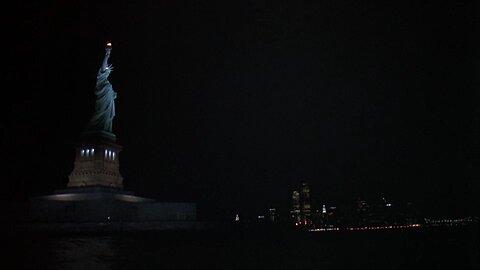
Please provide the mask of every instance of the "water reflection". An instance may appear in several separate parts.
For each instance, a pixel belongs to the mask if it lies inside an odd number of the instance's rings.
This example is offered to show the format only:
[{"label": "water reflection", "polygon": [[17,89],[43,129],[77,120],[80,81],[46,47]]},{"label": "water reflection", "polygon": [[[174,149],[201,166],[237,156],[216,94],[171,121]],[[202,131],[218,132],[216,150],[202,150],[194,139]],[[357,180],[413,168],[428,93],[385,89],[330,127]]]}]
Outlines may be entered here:
[{"label": "water reflection", "polygon": [[0,260],[0,269],[80,269],[84,270],[105,269],[273,269],[301,269],[374,267],[388,269],[402,269],[414,266],[450,267],[478,265],[478,234],[474,238],[470,230],[445,230],[397,230],[361,231],[293,233],[263,231],[259,232],[244,231],[228,232],[157,232],[125,233],[113,235],[63,235],[59,234],[39,235],[11,235],[3,237],[2,248],[7,258],[24,258],[21,260]]},{"label": "water reflection", "polygon": [[101,270],[106,269],[112,269],[112,262],[115,256],[115,253],[112,248],[112,241],[111,237],[75,237],[71,238],[58,239],[52,243],[54,243],[53,247],[55,254],[56,265],[58,269],[86,270],[99,269]]}]

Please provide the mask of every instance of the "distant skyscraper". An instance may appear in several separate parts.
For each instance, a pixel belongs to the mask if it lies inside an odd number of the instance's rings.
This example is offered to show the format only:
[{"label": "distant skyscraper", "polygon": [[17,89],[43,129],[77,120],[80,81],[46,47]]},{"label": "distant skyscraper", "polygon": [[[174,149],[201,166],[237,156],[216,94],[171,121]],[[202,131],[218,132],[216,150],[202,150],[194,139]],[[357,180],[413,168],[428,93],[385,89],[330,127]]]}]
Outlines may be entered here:
[{"label": "distant skyscraper", "polygon": [[302,183],[300,191],[294,190],[292,194],[292,206],[293,208],[291,212],[294,222],[298,225],[311,225],[311,210],[310,195],[310,191],[309,187],[307,183]]},{"label": "distant skyscraper", "polygon": [[276,209],[274,208],[270,208],[269,210],[268,217],[270,222],[275,223],[277,221],[276,218]]},{"label": "distant skyscraper", "polygon": [[302,183],[300,198],[301,217],[301,221],[303,225],[310,225],[311,223],[311,210],[310,195],[310,191],[309,187],[307,183]]},{"label": "distant skyscraper", "polygon": [[301,220],[300,201],[300,194],[298,191],[294,190],[292,194],[292,211],[291,211],[293,222],[297,225],[301,224]]}]

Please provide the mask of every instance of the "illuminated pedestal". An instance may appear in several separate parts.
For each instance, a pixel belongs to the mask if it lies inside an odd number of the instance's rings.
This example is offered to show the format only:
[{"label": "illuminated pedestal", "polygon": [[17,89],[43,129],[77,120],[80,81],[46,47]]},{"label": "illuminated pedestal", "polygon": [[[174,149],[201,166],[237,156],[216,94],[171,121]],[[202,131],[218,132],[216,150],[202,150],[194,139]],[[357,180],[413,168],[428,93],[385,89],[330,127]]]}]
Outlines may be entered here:
[{"label": "illuminated pedestal", "polygon": [[107,132],[97,132],[95,133],[84,133],[82,137],[82,141],[76,149],[74,168],[69,177],[69,181],[66,187],[77,187],[100,186],[123,189],[123,178],[120,173],[119,168],[119,154],[122,149],[122,147],[114,142],[116,141],[115,135]]}]

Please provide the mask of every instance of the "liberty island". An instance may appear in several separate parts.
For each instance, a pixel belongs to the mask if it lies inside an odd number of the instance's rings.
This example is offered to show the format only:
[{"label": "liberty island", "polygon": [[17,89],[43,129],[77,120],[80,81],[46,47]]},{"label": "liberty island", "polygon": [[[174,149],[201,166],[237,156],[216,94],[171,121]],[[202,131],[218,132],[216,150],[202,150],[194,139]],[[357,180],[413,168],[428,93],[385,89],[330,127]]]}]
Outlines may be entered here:
[{"label": "liberty island", "polygon": [[30,198],[29,211],[24,220],[28,223],[43,224],[45,228],[55,229],[62,228],[93,231],[97,230],[100,223],[103,231],[106,224],[114,230],[119,228],[135,230],[147,228],[152,229],[192,229],[200,226],[196,219],[196,204],[189,202],[157,202],[153,199],[137,196],[132,192],[123,189],[123,178],[120,172],[120,153],[123,147],[117,143],[117,138],[112,129],[112,123],[115,116],[115,99],[117,95],[108,79],[112,71],[112,65],[108,63],[112,49],[112,43],[107,43],[103,60],[97,73],[95,91],[95,110],[81,135],[75,151],[75,157],[74,166],[65,189],[55,190],[54,194]]}]

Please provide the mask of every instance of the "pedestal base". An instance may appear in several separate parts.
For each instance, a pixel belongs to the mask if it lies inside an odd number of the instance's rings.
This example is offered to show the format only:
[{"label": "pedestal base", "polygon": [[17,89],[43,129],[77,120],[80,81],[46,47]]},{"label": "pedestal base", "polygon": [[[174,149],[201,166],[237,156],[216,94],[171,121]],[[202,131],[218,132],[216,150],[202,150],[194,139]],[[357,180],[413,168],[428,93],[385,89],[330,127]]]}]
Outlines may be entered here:
[{"label": "pedestal base", "polygon": [[91,222],[144,222],[167,221],[192,221],[196,220],[196,206],[194,203],[176,202],[156,202],[152,199],[136,196],[131,192],[121,190],[102,187],[90,187],[86,188],[70,188],[56,191],[54,195],[35,197],[31,198],[30,203],[30,213],[29,220],[34,222],[59,223],[63,223],[74,222],[78,223]]}]

